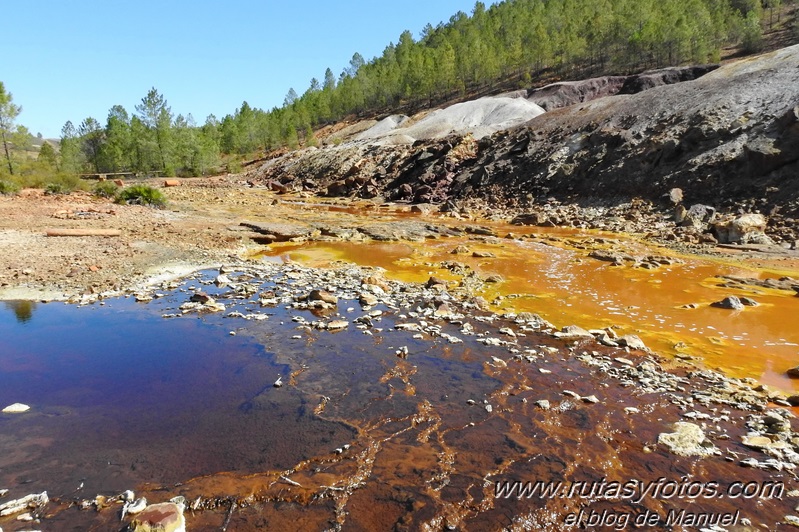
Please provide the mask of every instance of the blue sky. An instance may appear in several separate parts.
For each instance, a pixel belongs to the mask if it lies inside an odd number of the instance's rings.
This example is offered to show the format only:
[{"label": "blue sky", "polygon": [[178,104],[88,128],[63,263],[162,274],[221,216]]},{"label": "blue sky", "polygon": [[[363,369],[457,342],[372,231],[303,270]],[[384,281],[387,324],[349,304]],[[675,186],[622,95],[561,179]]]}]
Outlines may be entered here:
[{"label": "blue sky", "polygon": [[356,51],[368,60],[380,54],[389,42],[397,42],[400,33],[407,29],[417,38],[426,23],[446,22],[456,11],[472,12],[475,0],[398,0],[386,2],[370,0],[318,1],[230,0],[226,1],[110,0],[46,1],[6,1],[2,8],[0,79],[23,111],[16,121],[34,133],[40,132],[46,137],[58,137],[64,122],[71,119],[76,126],[90,115],[104,124],[110,107],[119,103],[131,113],[152,86],[166,97],[174,115],[191,113],[199,124],[211,113],[220,118],[231,113],[246,100],[251,106],[267,109],[280,105],[291,86],[301,95],[308,87],[313,76],[322,81],[327,66],[338,76]]}]

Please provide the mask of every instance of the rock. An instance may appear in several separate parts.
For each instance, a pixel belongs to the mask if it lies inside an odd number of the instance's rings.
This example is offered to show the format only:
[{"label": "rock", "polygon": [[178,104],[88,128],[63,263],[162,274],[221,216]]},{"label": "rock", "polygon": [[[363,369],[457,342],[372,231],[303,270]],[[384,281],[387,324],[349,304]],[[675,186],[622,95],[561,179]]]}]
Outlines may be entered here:
[{"label": "rock", "polygon": [[799,406],[799,395],[790,395],[792,396],[788,396],[785,400],[790,406]]},{"label": "rock", "polygon": [[321,301],[331,305],[335,305],[339,302],[337,296],[329,292],[322,290],[313,290],[308,294],[307,299],[309,301]]},{"label": "rock", "polygon": [[123,517],[124,519],[124,514],[135,515],[140,513],[145,510],[147,506],[147,502],[146,498],[142,497],[134,501],[128,502],[127,501],[123,507]]},{"label": "rock", "polygon": [[720,301],[712,303],[711,306],[712,307],[735,310],[740,310],[744,309],[744,305],[738,297],[734,296],[729,296],[724,299]]},{"label": "rock", "polygon": [[[742,442],[745,446],[756,449],[761,450],[784,446],[787,445],[783,442],[774,442],[771,438],[761,435],[748,435],[743,437]],[[779,444],[775,446],[775,443]]]},{"label": "rock", "polygon": [[746,297],[740,297],[739,299],[741,303],[745,306],[750,306],[754,307],[755,306],[759,306],[758,302],[750,298]]},{"label": "rock", "polygon": [[786,375],[791,378],[795,378],[799,379],[799,366],[793,368],[791,368],[786,371]]},{"label": "rock", "polygon": [[593,335],[588,331],[576,325],[572,325],[563,327],[561,331],[554,333],[554,336],[560,338],[593,338]]},{"label": "rock", "polygon": [[344,320],[333,320],[327,324],[327,329],[330,330],[340,330],[348,327],[350,323]]},{"label": "rock", "polygon": [[799,528],[799,517],[791,515],[786,515],[784,518],[784,523]]},{"label": "rock", "polygon": [[477,258],[492,258],[496,256],[493,253],[485,251],[476,251],[472,253],[472,257]]},{"label": "rock", "polygon": [[557,82],[530,91],[528,100],[539,105],[547,111],[593,100],[605,96],[615,95],[621,90],[628,78],[627,76],[605,76],[586,80]]},{"label": "rock", "polygon": [[312,229],[306,226],[284,222],[241,222],[240,225],[251,229],[267,237],[276,242],[283,242],[288,241],[294,238],[309,237],[312,233]]},{"label": "rock", "polygon": [[190,300],[191,302],[195,302],[204,304],[214,300],[208,294],[202,291],[198,291],[191,295]]},{"label": "rock", "polygon": [[428,279],[428,280],[425,285],[428,288],[432,288],[438,286],[440,286],[446,288],[447,284],[447,282],[446,281],[436,277],[432,276]]},{"label": "rock", "polygon": [[173,187],[180,186],[181,184],[180,180],[174,179],[168,179],[164,181],[163,186],[166,187]]},{"label": "rock", "polygon": [[447,303],[442,303],[437,306],[435,311],[434,311],[433,315],[438,318],[446,318],[451,317],[455,314]]},{"label": "rock", "polygon": [[374,275],[370,275],[363,280],[363,284],[370,286],[374,286],[379,287],[382,291],[387,293],[390,292],[390,288],[386,280],[379,276]]},{"label": "rock", "polygon": [[539,212],[531,213],[521,214],[513,218],[510,222],[513,225],[527,225],[542,226],[548,222],[549,218],[545,213]]},{"label": "rock", "polygon": [[689,227],[689,226],[700,228],[706,224],[712,222],[715,217],[716,209],[706,205],[696,204],[691,206],[685,214],[685,217],[679,225]]},{"label": "rock", "polygon": [[633,257],[618,253],[606,250],[593,250],[588,256],[597,260],[614,263],[615,264],[621,264],[625,260],[634,260]]},{"label": "rock", "polygon": [[378,303],[378,298],[371,294],[367,293],[363,293],[359,295],[359,302],[363,307],[373,306]]},{"label": "rock", "polygon": [[35,508],[40,508],[46,505],[49,501],[49,499],[46,491],[39,494],[31,494],[16,500],[12,500],[0,505],[0,517],[4,517],[22,512],[25,510]]},{"label": "rock", "polygon": [[548,400],[542,399],[543,400],[539,400],[535,401],[536,406],[544,410],[549,410],[550,408],[550,403]]},{"label": "rock", "polygon": [[464,245],[459,245],[451,251],[451,254],[470,254],[471,252],[470,248]]},{"label": "rock", "polygon": [[411,206],[411,212],[420,214],[427,215],[435,211],[437,208],[436,206],[426,203],[419,204],[415,204]]},{"label": "rock", "polygon": [[707,440],[703,431],[698,425],[686,422],[675,422],[674,427],[675,433],[661,433],[658,437],[658,444],[665,446],[671,453],[681,456],[707,456],[715,453],[715,447]]},{"label": "rock", "polygon": [[215,278],[214,283],[217,287],[222,287],[226,286],[231,283],[231,282],[230,278],[223,274],[220,274]]},{"label": "rock", "polygon": [[3,408],[2,413],[9,413],[13,414],[22,413],[26,412],[30,410],[30,406],[25,404],[19,403],[15,403]]},{"label": "rock", "polygon": [[591,396],[584,396],[580,399],[584,402],[592,404],[596,404],[600,402],[598,398],[594,395],[589,395]]},{"label": "rock", "polygon": [[753,214],[751,213],[742,215],[736,218],[723,220],[713,224],[713,231],[719,243],[726,244],[732,243],[773,245],[773,241],[764,233],[767,225],[767,218],[761,214]]},{"label": "rock", "polygon": [[488,283],[500,283],[504,281],[504,279],[501,275],[497,274],[492,274],[485,278],[485,282]]},{"label": "rock", "polygon": [[134,532],[185,532],[185,518],[183,514],[184,508],[184,504],[168,503],[152,504],[146,508],[132,520],[131,527]]},{"label": "rock", "polygon": [[647,348],[643,341],[636,335],[626,335],[619,338],[616,342],[619,345],[623,347],[628,347],[635,350],[647,350]]},{"label": "rock", "polygon": [[677,225],[681,225],[685,219],[687,214],[687,209],[681,204],[677,204],[674,209],[674,220]]},{"label": "rock", "polygon": [[680,204],[683,200],[683,192],[681,188],[672,188],[668,194],[669,199],[674,205]]},{"label": "rock", "polygon": [[465,232],[470,234],[477,235],[488,236],[492,236],[496,237],[497,233],[492,229],[488,227],[482,226],[478,226],[470,225],[465,227]]}]

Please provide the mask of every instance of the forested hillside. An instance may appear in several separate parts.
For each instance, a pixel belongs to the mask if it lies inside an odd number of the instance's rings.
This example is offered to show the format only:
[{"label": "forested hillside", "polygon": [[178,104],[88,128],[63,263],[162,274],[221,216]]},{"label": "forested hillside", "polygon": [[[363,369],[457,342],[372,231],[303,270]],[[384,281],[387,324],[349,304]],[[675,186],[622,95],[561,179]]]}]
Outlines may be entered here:
[{"label": "forested hillside", "polygon": [[[282,107],[264,111],[246,103],[220,120],[211,115],[199,126],[191,116],[173,115],[165,97],[154,87],[130,113],[121,105],[112,107],[104,124],[90,116],[76,125],[69,121],[63,127],[59,157],[48,164],[58,171],[68,173],[133,171],[198,176],[218,170],[221,161],[265,150],[315,144],[314,129],[352,115],[365,116],[385,114],[401,108],[416,110],[450,101],[512,88],[531,88],[553,80],[604,74],[620,74],[669,65],[719,61],[723,47],[738,46],[743,53],[755,52],[762,46],[763,32],[775,27],[793,27],[793,40],[798,34],[792,0],[507,0],[489,8],[477,1],[471,15],[461,12],[435,27],[428,23],[417,40],[409,30],[402,33],[397,42],[388,44],[382,55],[368,61],[356,52],[349,64],[338,76],[329,68],[301,94],[290,88]],[[9,156],[3,172],[14,173],[14,164]],[[13,119],[3,135],[13,133]]]}]

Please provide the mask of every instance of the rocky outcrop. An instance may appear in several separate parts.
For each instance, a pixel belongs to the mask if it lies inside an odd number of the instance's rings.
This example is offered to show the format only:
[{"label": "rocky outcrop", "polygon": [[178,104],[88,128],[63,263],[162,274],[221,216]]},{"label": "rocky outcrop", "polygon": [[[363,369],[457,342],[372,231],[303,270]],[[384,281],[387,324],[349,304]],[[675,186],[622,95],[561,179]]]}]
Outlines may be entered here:
[{"label": "rocky outcrop", "polygon": [[593,100],[598,98],[620,94],[633,94],[659,86],[667,85],[696,79],[715,69],[720,65],[705,65],[703,66],[676,67],[650,71],[639,74],[627,76],[606,76],[578,81],[570,81],[554,83],[541,88],[530,90],[527,99],[537,104],[547,111]]},{"label": "rocky outcrop", "polygon": [[[457,133],[444,138],[399,145],[378,145],[364,140],[321,149],[305,149],[269,161],[248,176],[254,183],[276,181],[286,186],[323,194],[436,204],[447,211],[472,201],[481,201],[490,208],[502,205],[519,210],[552,199],[597,206],[613,206],[637,197],[674,208],[667,195],[671,189],[680,188],[689,205],[702,203],[718,211],[769,214],[767,232],[787,220],[799,218],[799,149],[799,45],[729,63],[691,81],[653,87],[635,94],[623,93],[681,77],[673,71],[643,74],[613,97],[588,98],[616,90],[618,79],[559,85],[561,89],[548,88],[548,99],[571,90],[586,102],[555,108],[517,127],[475,140]],[[781,240],[795,241],[797,236],[793,230],[781,234]]]}]

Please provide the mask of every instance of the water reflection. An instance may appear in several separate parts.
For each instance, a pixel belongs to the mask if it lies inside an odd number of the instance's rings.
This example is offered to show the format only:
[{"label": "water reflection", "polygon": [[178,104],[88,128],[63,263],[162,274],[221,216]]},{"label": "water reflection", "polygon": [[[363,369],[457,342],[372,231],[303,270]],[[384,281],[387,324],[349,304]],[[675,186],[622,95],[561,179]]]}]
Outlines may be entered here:
[{"label": "water reflection", "polygon": [[17,300],[12,301],[3,301],[5,307],[12,311],[15,315],[17,322],[22,323],[27,323],[32,319],[33,313],[37,305],[36,301]]}]

